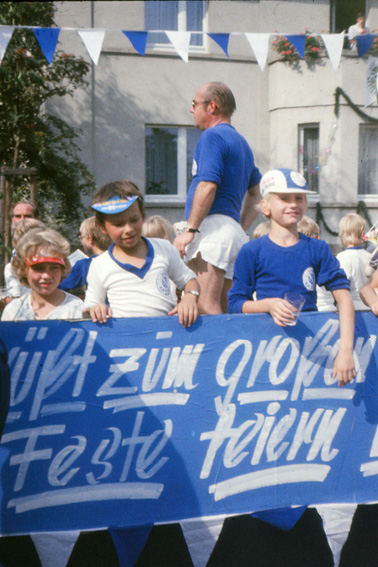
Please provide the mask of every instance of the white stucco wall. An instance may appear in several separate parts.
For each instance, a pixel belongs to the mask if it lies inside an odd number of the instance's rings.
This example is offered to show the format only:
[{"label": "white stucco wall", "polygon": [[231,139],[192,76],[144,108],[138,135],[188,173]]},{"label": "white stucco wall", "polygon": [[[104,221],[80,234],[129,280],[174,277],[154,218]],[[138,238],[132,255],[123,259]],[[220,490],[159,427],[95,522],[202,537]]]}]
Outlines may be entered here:
[{"label": "white stucco wall", "polygon": [[[144,30],[144,1],[102,2],[57,2],[56,23],[64,27],[83,28],[92,26],[107,29],[98,65],[92,69],[88,87],[77,92],[73,100],[57,100],[54,110],[83,129],[81,144],[83,158],[95,174],[97,185],[119,178],[130,178],[144,190],[144,130],[146,124],[188,126],[193,124],[189,111],[190,103],[198,87],[205,82],[218,80],[226,83],[234,93],[238,108],[232,123],[246,138],[254,151],[256,162],[263,172],[270,167],[283,166],[297,168],[298,124],[315,122],[320,124],[320,153],[325,151],[334,120],[334,93],[337,86],[343,88],[355,103],[364,106],[367,61],[344,52],[339,70],[334,72],[326,55],[320,65],[308,66],[306,62],[300,62],[297,69],[276,60],[277,54],[270,49],[265,71],[261,72],[251,48],[242,32],[287,33],[302,33],[307,27],[316,33],[329,29],[329,0],[301,0],[222,1],[212,0],[208,5],[205,29],[211,32],[233,32],[229,44],[230,62],[214,41],[207,39],[204,50],[190,53],[188,64],[182,61],[172,48],[147,51],[145,58],[137,54],[121,30]],[[338,218],[357,204],[358,154],[358,131],[361,120],[341,98],[340,118],[334,144],[326,164],[320,172],[320,199],[327,221],[337,229]],[[76,32],[61,33],[64,49],[90,60]],[[182,219],[183,203],[172,205],[162,202],[161,207],[151,206],[148,210],[149,214],[161,212],[173,221]],[[368,0],[369,23],[378,19],[378,0]],[[378,110],[377,105],[367,111],[378,118]],[[378,209],[371,208],[371,216],[378,219]],[[335,240],[325,235],[329,241]]]}]

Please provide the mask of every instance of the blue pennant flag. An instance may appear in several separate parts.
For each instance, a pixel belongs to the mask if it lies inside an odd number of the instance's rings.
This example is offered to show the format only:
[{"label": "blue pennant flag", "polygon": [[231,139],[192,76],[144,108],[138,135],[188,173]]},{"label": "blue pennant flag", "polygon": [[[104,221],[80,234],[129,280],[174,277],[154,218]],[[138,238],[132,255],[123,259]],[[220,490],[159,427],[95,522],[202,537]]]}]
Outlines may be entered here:
[{"label": "blue pennant flag", "polygon": [[268,510],[264,510],[252,513],[251,515],[256,518],[281,529],[285,531],[289,531],[297,522],[301,517],[306,510],[306,506],[297,506],[299,507],[287,508],[283,508]]},{"label": "blue pennant flag", "polygon": [[285,36],[288,40],[291,43],[302,58],[303,59],[305,59],[305,46],[306,36],[302,34],[300,35],[291,35]]},{"label": "blue pennant flag", "polygon": [[59,35],[60,31],[60,28],[32,28],[35,34],[41,48],[49,64],[50,64],[54,56]]},{"label": "blue pennant flag", "polygon": [[226,55],[229,60],[228,49],[229,38],[230,34],[222,33],[208,33],[209,37],[210,37],[219,45]]},{"label": "blue pennant flag", "polygon": [[363,56],[364,54],[368,52],[376,36],[373,34],[362,34],[364,35],[360,35],[356,36],[358,55],[359,58]]},{"label": "blue pennant flag", "polygon": [[147,36],[148,32],[144,31],[134,31],[134,32],[122,30],[125,36],[129,39],[132,44],[134,48],[140,55],[144,56],[145,54],[147,40]]},{"label": "blue pennant flag", "polygon": [[146,527],[124,529],[118,528],[119,529],[109,528],[109,531],[112,537],[119,559],[120,567],[133,567],[139,556],[149,536],[152,526],[144,526]]}]

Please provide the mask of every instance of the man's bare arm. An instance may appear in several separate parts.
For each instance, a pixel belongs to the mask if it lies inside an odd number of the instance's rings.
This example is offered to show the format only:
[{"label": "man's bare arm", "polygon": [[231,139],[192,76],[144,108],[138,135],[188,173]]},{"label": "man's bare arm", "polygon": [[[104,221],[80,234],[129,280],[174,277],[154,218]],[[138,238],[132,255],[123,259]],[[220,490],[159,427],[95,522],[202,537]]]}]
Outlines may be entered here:
[{"label": "man's bare arm", "polygon": [[[193,199],[192,207],[190,215],[188,219],[188,225],[190,228],[197,229],[200,227],[201,223],[208,213],[214,200],[217,188],[216,184],[212,182],[201,181],[197,185]],[[193,239],[196,233],[188,232],[184,232],[175,239],[173,244],[179,251],[182,257],[185,255],[185,248]]]},{"label": "man's bare arm", "polygon": [[257,207],[261,199],[260,190],[260,185],[258,184],[248,190],[245,196],[242,209],[241,216],[241,225],[244,231],[247,231],[253,222],[257,217],[259,213]]}]

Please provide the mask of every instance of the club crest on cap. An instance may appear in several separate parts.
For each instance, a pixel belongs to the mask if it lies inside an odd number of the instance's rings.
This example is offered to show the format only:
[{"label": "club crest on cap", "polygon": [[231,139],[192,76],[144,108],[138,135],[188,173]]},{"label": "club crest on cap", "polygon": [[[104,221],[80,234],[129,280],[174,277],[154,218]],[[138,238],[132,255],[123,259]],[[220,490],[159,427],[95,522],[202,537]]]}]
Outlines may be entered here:
[{"label": "club crest on cap", "polygon": [[128,209],[138,198],[138,196],[123,197],[115,196],[104,202],[95,203],[91,205],[92,209],[102,213],[109,214],[116,214],[124,211]]},{"label": "club crest on cap", "polygon": [[269,193],[293,193],[316,194],[316,191],[309,191],[306,180],[301,173],[293,170],[281,168],[283,169],[276,169],[268,171],[262,178],[260,184],[261,195],[264,199]]}]

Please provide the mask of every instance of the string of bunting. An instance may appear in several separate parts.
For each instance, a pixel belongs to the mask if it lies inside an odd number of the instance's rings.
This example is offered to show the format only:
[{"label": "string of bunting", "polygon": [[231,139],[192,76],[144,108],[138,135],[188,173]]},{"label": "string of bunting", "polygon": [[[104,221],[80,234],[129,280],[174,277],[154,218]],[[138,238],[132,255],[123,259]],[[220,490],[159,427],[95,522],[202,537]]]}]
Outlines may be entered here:
[{"label": "string of bunting", "polygon": [[[321,38],[333,68],[336,72],[340,63],[345,37],[344,31],[340,34],[320,33],[284,34],[276,32],[272,33],[253,33],[241,32],[219,33],[160,30],[151,30],[137,31],[94,28],[83,29],[66,27],[58,28],[49,28],[26,26],[2,26],[0,28],[0,63],[3,58],[8,44],[15,29],[32,29],[49,64],[51,63],[55,53],[60,31],[72,31],[78,33],[86,48],[88,53],[95,65],[97,65],[106,33],[114,33],[121,32],[126,36],[137,53],[144,56],[146,51],[148,35],[164,33],[178,54],[184,61],[188,62],[191,36],[201,35],[210,37],[223,51],[230,62],[228,50],[230,36],[245,36],[251,47],[261,70],[264,70],[272,37],[285,37],[302,59],[306,60],[305,48],[306,38]],[[364,56],[378,40],[378,34],[367,34],[356,37],[358,58]]]}]

